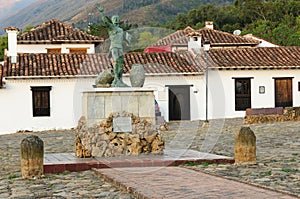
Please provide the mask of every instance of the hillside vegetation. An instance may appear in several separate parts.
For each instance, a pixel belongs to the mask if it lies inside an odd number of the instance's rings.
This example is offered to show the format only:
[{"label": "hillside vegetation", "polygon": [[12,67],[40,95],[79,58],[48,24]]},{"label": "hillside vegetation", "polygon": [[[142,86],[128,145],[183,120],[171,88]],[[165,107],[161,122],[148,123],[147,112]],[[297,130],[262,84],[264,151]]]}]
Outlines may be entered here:
[{"label": "hillside vegetation", "polygon": [[257,0],[235,0],[234,4],[225,6],[205,5],[199,7],[199,8],[190,10],[187,14],[180,14],[174,19],[167,22],[165,26],[170,29],[182,29],[188,26],[191,26],[197,29],[203,27],[205,21],[213,21],[216,29],[231,33],[237,29],[242,30],[242,35],[250,33],[261,38],[283,46],[300,46],[300,0],[275,0],[271,1]]}]

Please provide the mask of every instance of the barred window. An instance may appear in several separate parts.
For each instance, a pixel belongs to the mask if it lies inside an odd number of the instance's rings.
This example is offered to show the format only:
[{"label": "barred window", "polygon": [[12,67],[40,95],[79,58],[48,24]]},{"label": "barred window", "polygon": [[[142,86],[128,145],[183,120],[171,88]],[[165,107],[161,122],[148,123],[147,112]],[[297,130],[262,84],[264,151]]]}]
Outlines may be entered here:
[{"label": "barred window", "polygon": [[51,86],[45,86],[41,87],[31,87],[32,95],[32,101],[33,113],[33,117],[46,116],[50,116],[50,94]]}]

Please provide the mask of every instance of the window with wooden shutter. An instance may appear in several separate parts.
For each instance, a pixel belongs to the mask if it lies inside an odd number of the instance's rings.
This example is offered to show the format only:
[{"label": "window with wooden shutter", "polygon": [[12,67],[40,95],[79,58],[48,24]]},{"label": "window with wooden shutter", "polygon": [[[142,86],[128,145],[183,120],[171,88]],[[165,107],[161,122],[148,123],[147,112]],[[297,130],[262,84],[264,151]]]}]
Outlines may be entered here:
[{"label": "window with wooden shutter", "polygon": [[85,48],[71,48],[69,49],[70,53],[71,54],[87,54],[87,49]]},{"label": "window with wooden shutter", "polygon": [[50,116],[50,96],[51,86],[47,86],[43,87],[31,87],[32,95],[33,116],[33,117],[46,116]]},{"label": "window with wooden shutter", "polygon": [[249,78],[236,78],[235,81],[235,110],[238,111],[243,111],[247,109],[247,108],[251,108],[251,79]]},{"label": "window with wooden shutter", "polygon": [[50,54],[61,54],[61,48],[49,48],[48,50],[47,48],[47,53]]}]

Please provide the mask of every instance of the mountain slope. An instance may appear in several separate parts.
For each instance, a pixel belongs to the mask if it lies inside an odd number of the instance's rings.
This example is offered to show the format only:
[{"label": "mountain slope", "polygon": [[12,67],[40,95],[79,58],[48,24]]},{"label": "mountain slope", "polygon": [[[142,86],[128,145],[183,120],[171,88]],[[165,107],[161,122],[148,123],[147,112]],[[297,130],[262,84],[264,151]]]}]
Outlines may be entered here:
[{"label": "mountain slope", "polygon": [[6,0],[2,1],[0,0],[0,20],[4,19],[5,18],[9,15],[11,15],[15,14],[20,10],[25,7],[26,7],[31,4],[37,0],[20,0],[8,1]]},{"label": "mountain slope", "polygon": [[220,4],[229,3],[225,0],[191,0],[187,1],[177,0],[37,0],[36,2],[21,10],[13,16],[0,20],[0,35],[4,35],[3,28],[10,26],[15,26],[24,30],[26,26],[35,26],[51,19],[55,18],[81,28],[86,28],[89,21],[97,23],[101,19],[99,11],[95,7],[95,3],[100,3],[105,9],[105,13],[108,15],[119,14],[123,20],[127,20],[131,23],[136,23],[140,25],[151,25],[163,22],[175,16],[179,13],[187,12],[189,9],[196,8],[211,1]]}]

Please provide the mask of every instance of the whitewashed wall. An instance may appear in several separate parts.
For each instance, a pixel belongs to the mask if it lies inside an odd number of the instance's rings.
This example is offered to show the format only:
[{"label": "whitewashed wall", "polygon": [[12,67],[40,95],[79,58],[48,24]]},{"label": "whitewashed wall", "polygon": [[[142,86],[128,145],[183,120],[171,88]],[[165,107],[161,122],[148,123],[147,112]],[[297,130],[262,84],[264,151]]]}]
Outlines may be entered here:
[{"label": "whitewashed wall", "polygon": [[[235,91],[234,84],[235,80],[232,78],[254,78],[251,81],[251,98],[252,108],[266,108],[275,107],[275,80],[272,78],[287,77],[293,77],[292,81],[293,83],[293,106],[300,106],[300,93],[298,90],[298,82],[300,82],[300,70],[236,70],[234,71],[209,71],[209,90],[210,94],[209,103],[209,118],[224,118],[245,117],[245,111],[235,111]],[[265,94],[259,94],[259,86],[265,86]]]},{"label": "whitewashed wall", "polygon": [[18,44],[18,53],[47,53],[47,49],[56,48],[60,48],[63,50],[60,52],[65,53],[69,53],[69,49],[72,48],[87,48],[87,53],[90,54],[95,53],[95,49],[94,44],[34,44],[36,45],[30,44]]},{"label": "whitewashed wall", "polygon": [[[40,79],[36,80],[7,80],[6,89],[0,89],[0,119],[1,123],[0,128],[0,134],[7,133],[12,133],[21,130],[31,130],[35,131],[39,130],[60,129],[68,129],[76,126],[81,110],[81,89],[87,89],[91,84],[91,80],[85,79],[79,84],[76,79]],[[50,92],[50,117],[33,117],[32,108],[32,95],[31,86],[52,86],[52,90]]]},{"label": "whitewashed wall", "polygon": [[[1,123],[0,128],[0,134],[9,133],[13,133],[20,130],[31,130],[36,131],[40,130],[61,129],[75,128],[82,112],[82,91],[93,90],[92,86],[95,78],[83,78],[77,79],[73,78],[67,79],[61,79],[16,79],[18,80],[8,79],[6,84],[6,88],[0,90],[0,119]],[[298,90],[298,82],[300,82],[300,71],[296,70],[270,70],[256,71],[258,70],[242,71],[239,70],[235,71],[209,71],[208,119],[241,117],[245,117],[245,111],[235,111],[235,101],[234,78],[251,78],[251,94],[252,108],[275,107],[275,92],[274,77],[293,77],[293,106],[300,106],[300,93]],[[144,87],[155,89],[155,97],[159,104],[163,116],[168,122],[168,87],[165,85],[193,85],[190,89],[191,111],[191,120],[205,120],[205,76],[147,76]],[[50,93],[50,97],[51,117],[32,117],[32,95],[31,86],[52,86]],[[265,94],[259,94],[259,86],[265,86]],[[124,82],[130,85],[129,76],[124,76]]]},{"label": "whitewashed wall", "polygon": [[169,119],[169,115],[168,110],[169,105],[168,101],[169,101],[168,93],[169,93],[167,85],[194,85],[190,87],[190,102],[191,116],[191,120],[203,119],[205,114],[205,106],[202,105],[205,103],[205,97],[203,88],[204,88],[205,83],[203,80],[203,76],[198,75],[192,76],[185,76],[171,76],[151,77],[147,77],[144,86],[157,89],[154,93],[157,101],[160,107],[160,110],[166,121],[170,120]]},{"label": "whitewashed wall", "polygon": [[[0,128],[0,134],[11,133],[24,130],[35,131],[57,129],[68,129],[76,127],[78,121],[82,112],[82,91],[93,90],[94,78],[83,78],[77,79],[73,78],[49,79],[7,79],[6,84],[6,88],[0,90],[0,119],[1,123]],[[203,106],[200,106],[205,102],[200,88],[203,83],[200,76],[195,76],[190,77],[184,76],[165,76],[163,77],[147,77],[144,86],[149,88],[153,88],[157,91],[154,93],[161,109],[162,114],[168,121],[168,88],[164,85],[195,85],[189,89],[191,89],[191,117],[193,120],[200,119],[204,112]],[[50,93],[50,117],[33,117],[32,108],[32,95],[31,86],[52,86]],[[129,77],[124,76],[124,82],[130,85]],[[197,89],[198,93],[194,93]]]}]

